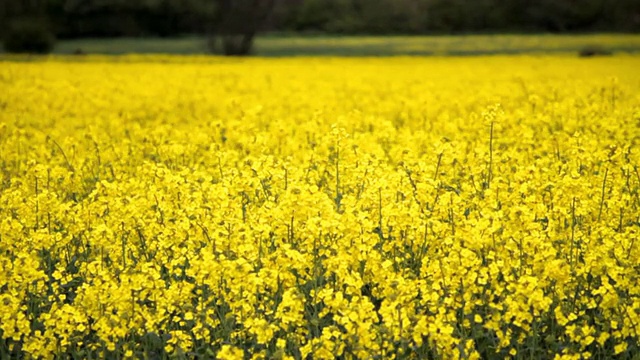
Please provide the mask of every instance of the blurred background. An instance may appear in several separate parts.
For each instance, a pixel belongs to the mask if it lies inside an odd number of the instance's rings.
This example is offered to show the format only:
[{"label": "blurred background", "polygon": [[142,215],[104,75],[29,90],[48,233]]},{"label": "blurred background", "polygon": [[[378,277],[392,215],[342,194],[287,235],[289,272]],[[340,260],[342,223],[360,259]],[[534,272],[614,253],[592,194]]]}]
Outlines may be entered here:
[{"label": "blurred background", "polygon": [[[286,44],[294,44],[299,37],[324,39],[325,47],[331,50],[331,39],[348,36],[356,36],[370,41],[381,36],[400,36],[470,34],[613,33],[637,33],[640,29],[640,0],[0,0],[0,35],[6,52],[49,53],[57,47],[62,53],[109,52],[107,48],[117,52],[211,53],[233,55],[247,55],[255,52],[257,34],[266,38],[261,47],[265,53],[286,54]],[[405,52],[411,53],[411,39],[406,39]]]}]

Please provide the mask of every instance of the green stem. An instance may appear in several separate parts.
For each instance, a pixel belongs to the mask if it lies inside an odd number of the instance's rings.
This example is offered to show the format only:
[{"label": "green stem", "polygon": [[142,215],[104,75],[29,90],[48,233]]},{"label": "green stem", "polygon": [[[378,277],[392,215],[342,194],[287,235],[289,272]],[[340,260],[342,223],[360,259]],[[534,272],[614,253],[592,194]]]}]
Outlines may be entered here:
[{"label": "green stem", "polygon": [[600,222],[604,203],[605,194],[606,182],[608,174],[608,167],[605,171],[604,177],[602,185],[601,198],[598,215],[597,221]]},{"label": "green stem", "polygon": [[489,188],[491,183],[492,178],[493,166],[492,168],[493,156],[493,137],[494,127],[494,123],[492,120],[490,127],[490,137],[489,148],[490,152],[489,156],[488,175],[487,184],[487,188]]}]

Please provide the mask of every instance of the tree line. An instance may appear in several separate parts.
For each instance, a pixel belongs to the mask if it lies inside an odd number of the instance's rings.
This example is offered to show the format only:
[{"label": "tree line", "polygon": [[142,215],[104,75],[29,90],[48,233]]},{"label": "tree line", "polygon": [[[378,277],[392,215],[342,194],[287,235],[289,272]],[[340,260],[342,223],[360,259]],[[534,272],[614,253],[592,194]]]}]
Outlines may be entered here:
[{"label": "tree line", "polygon": [[635,32],[640,30],[640,1],[635,0],[358,0],[0,0],[0,33],[4,36],[17,28],[43,27],[53,36],[61,38],[139,36],[157,36],[166,37],[187,34],[208,34],[212,50],[218,49],[230,54],[247,52],[256,33],[263,30],[292,32],[354,34],[409,34],[487,32]]}]

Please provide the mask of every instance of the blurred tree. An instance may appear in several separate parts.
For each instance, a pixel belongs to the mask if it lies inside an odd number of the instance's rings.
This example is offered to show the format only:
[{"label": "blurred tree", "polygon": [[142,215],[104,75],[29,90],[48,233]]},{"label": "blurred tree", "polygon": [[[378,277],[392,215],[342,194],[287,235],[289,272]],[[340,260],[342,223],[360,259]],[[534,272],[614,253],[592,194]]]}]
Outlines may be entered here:
[{"label": "blurred tree", "polygon": [[136,1],[118,0],[55,0],[65,2],[62,11],[67,17],[66,26],[62,31],[66,37],[89,36],[173,36],[185,33],[198,33],[204,32],[205,26],[211,18],[214,6],[213,1],[201,0],[140,0]]},{"label": "blurred tree", "polygon": [[25,23],[40,23],[43,29],[63,38],[86,37],[148,36],[174,36],[184,34],[207,34],[209,49],[213,52],[242,56],[251,52],[255,36],[260,30],[303,31],[331,33],[409,34],[428,33],[551,31],[557,32],[612,31],[636,32],[640,30],[640,0],[378,0],[0,0],[0,37],[4,37],[12,25],[27,30]]},{"label": "blurred tree", "polygon": [[[68,30],[72,34],[80,34],[92,36],[136,36],[149,35],[170,36],[185,32],[207,32],[208,46],[211,52],[221,52],[227,55],[248,55],[252,49],[254,37],[264,24],[273,10],[276,0],[140,0],[136,1],[124,0],[64,0],[64,13],[84,20],[76,20],[74,27]],[[218,41],[221,40],[222,48],[218,48]]]},{"label": "blurred tree", "polygon": [[33,18],[41,18],[45,17],[46,13],[48,0],[0,0],[0,29],[7,30],[15,19]]},{"label": "blurred tree", "polygon": [[271,14],[276,4],[276,0],[214,0],[215,4],[215,8],[213,18],[209,26],[208,37],[208,47],[211,52],[218,52],[218,39],[222,40],[222,50],[225,55],[248,55],[252,50],[254,38]]},{"label": "blurred tree", "polygon": [[48,2],[51,0],[0,0],[0,40],[2,40],[5,50],[11,52],[46,53],[50,52],[53,48],[55,44],[55,37],[53,32],[48,14]]},{"label": "blurred tree", "polygon": [[326,26],[334,17],[337,12],[335,8],[336,2],[329,0],[304,0],[293,12],[292,18],[288,24],[291,29],[298,31],[326,31]]},{"label": "blurred tree", "polygon": [[531,20],[540,27],[548,31],[560,32],[565,31],[573,31],[591,29],[597,26],[602,17],[605,8],[611,2],[608,0],[591,0],[587,1],[573,0],[539,0],[531,3],[528,9]]},{"label": "blurred tree", "polygon": [[640,1],[636,0],[618,0],[613,2],[609,2],[604,8],[604,21],[602,29],[611,30],[631,32],[636,32],[640,31]]},{"label": "blurred tree", "polygon": [[635,0],[430,0],[305,0],[295,12],[295,18],[287,23],[294,30],[307,30],[338,33],[423,33],[428,32],[447,33],[489,31],[570,31],[574,32],[591,31],[638,31],[640,27],[640,1]]}]

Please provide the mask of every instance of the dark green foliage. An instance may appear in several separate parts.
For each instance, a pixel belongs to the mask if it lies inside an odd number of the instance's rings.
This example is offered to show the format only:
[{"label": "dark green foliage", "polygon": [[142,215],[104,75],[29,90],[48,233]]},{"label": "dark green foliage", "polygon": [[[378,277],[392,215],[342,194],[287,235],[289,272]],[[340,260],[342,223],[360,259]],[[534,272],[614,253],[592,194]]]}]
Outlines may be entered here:
[{"label": "dark green foliage", "polygon": [[[7,49],[34,52],[46,52],[52,42],[51,31],[57,38],[144,37],[174,37],[186,34],[208,34],[210,51],[244,56],[252,52],[253,39],[258,32],[268,30],[289,32],[294,31],[331,34],[437,34],[495,32],[640,32],[640,0],[359,0],[104,0],[0,0],[0,36],[8,39]],[[12,31],[7,25],[22,17],[38,18],[40,22],[51,25],[50,30],[31,24]]]},{"label": "dark green foliage", "polygon": [[292,8],[293,16],[288,17],[283,24],[291,29],[340,33],[390,34],[399,33],[407,34],[436,32],[441,33],[463,32],[540,31],[550,32],[627,31],[640,31],[640,2],[636,0],[490,0],[304,0]]},{"label": "dark green foliage", "polygon": [[55,45],[55,37],[51,31],[45,23],[36,19],[22,19],[12,23],[9,27],[3,39],[5,51],[12,53],[22,53],[45,54],[50,53],[53,49]]},{"label": "dark green foliage", "polygon": [[254,26],[281,31],[306,31],[330,33],[404,34],[425,33],[528,31],[563,32],[615,31],[630,32],[640,31],[640,1],[634,0],[381,0],[276,0],[274,12],[268,18],[257,21],[255,12],[242,9],[260,9],[267,0],[233,0],[233,9],[221,17],[218,10],[230,2],[222,0],[146,0],[142,1],[108,0],[36,0],[27,2],[20,0],[1,0],[0,5],[0,23],[6,24],[12,17],[26,15],[46,15],[58,36],[63,38],[129,36],[174,36],[187,33],[203,33],[213,28],[222,28]]},{"label": "dark green foliage", "polygon": [[89,37],[148,36],[159,36],[163,37],[180,35],[187,33],[202,33],[211,19],[214,7],[213,1],[197,0],[155,0],[135,1],[113,0],[106,1],[86,0],[50,0],[49,14],[55,14],[55,20],[60,35],[67,38]]}]

